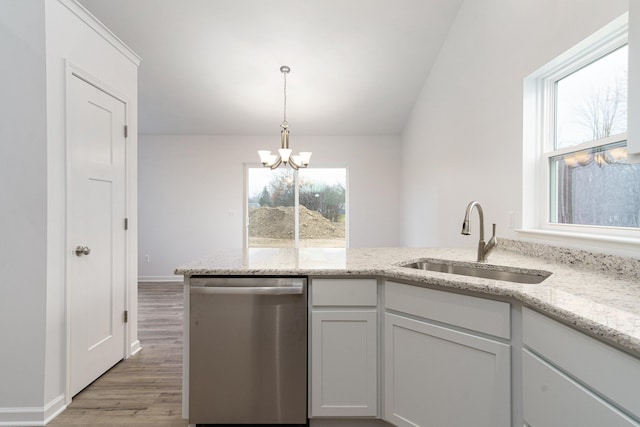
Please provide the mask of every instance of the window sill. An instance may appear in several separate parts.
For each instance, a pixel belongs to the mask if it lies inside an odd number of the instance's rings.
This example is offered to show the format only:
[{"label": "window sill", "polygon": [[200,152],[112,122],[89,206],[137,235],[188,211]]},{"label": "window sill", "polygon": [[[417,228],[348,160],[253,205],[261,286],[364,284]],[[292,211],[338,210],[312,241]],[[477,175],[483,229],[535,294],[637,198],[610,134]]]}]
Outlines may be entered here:
[{"label": "window sill", "polygon": [[540,243],[569,247],[591,251],[635,258],[640,258],[640,239],[631,237],[611,236],[588,234],[570,233],[572,232],[546,230],[542,229],[521,229],[516,231],[520,237],[524,240]]}]

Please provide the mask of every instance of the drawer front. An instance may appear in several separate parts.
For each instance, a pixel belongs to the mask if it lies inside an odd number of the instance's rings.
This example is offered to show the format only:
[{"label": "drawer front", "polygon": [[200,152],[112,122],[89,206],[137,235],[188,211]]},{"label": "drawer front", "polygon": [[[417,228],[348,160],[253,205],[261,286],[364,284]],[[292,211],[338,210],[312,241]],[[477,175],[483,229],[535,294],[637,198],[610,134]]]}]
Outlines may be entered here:
[{"label": "drawer front", "polygon": [[524,344],[559,367],[572,375],[591,388],[640,419],[640,360],[534,311],[524,307],[523,312],[523,340]]},{"label": "drawer front", "polygon": [[387,281],[385,285],[385,308],[456,326],[510,340],[510,305],[507,303],[424,288]]},{"label": "drawer front", "polygon": [[377,279],[313,279],[311,285],[311,299],[312,305],[316,307],[325,306],[362,306],[373,307],[377,306]]},{"label": "drawer front", "polygon": [[594,394],[525,349],[523,355],[523,413],[526,424],[536,427],[577,426],[586,427],[639,427],[639,424]]}]

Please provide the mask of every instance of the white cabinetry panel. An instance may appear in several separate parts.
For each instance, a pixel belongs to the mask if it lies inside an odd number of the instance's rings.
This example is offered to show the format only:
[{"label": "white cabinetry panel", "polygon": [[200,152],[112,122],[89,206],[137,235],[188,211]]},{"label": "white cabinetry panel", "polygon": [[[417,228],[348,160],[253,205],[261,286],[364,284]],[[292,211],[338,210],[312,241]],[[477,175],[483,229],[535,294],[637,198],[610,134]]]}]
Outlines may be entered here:
[{"label": "white cabinetry panel", "polygon": [[363,310],[361,311],[312,311],[312,334],[311,351],[312,357],[311,380],[311,416],[377,416],[377,310]]},{"label": "white cabinetry panel", "polygon": [[523,386],[524,416],[526,423],[532,427],[548,427],[569,426],[592,427],[636,427],[640,425],[615,408],[544,361],[525,349],[523,353]]},{"label": "white cabinetry panel", "polygon": [[508,303],[452,293],[387,281],[385,285],[385,303],[386,309],[394,310],[480,332],[506,339],[510,339],[510,307]]},{"label": "white cabinetry panel", "polygon": [[439,326],[387,313],[385,319],[385,420],[399,426],[419,426],[456,427],[460,426],[489,427],[506,427],[510,425],[510,349],[509,345]]},{"label": "white cabinetry panel", "polygon": [[313,279],[313,284],[311,290],[311,299],[313,307],[326,306],[369,306],[373,307],[377,306],[377,279]]},{"label": "white cabinetry panel", "polygon": [[640,360],[549,318],[532,310],[525,308],[523,312],[523,340],[524,344],[546,359],[570,374],[617,405],[640,419]]}]

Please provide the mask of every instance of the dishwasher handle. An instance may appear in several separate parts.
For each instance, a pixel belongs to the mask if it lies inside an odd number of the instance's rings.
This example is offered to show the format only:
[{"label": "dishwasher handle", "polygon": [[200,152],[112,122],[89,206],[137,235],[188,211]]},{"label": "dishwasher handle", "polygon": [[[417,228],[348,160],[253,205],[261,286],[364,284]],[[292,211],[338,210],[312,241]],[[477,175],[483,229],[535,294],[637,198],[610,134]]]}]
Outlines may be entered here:
[{"label": "dishwasher handle", "polygon": [[259,287],[261,286],[251,287],[244,286],[240,287],[219,287],[215,286],[203,287],[191,287],[191,294],[221,294],[250,295],[254,294],[265,295],[288,295],[303,294],[303,285],[299,286],[273,287]]}]

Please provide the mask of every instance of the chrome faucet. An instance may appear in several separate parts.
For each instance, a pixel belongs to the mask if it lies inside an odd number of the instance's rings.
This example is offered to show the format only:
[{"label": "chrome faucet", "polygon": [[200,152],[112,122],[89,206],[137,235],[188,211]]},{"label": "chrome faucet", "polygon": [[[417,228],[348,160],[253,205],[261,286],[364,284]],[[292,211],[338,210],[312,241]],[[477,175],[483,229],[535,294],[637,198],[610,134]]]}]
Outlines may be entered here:
[{"label": "chrome faucet", "polygon": [[484,224],[483,211],[481,206],[476,200],[469,203],[466,209],[465,216],[463,222],[461,234],[466,235],[470,235],[470,215],[474,207],[477,209],[479,215],[480,225],[480,233],[477,256],[477,262],[487,262],[487,258],[490,252],[495,248],[497,243],[496,232],[496,223],[493,224],[493,234],[488,243],[485,244],[484,237]]}]

